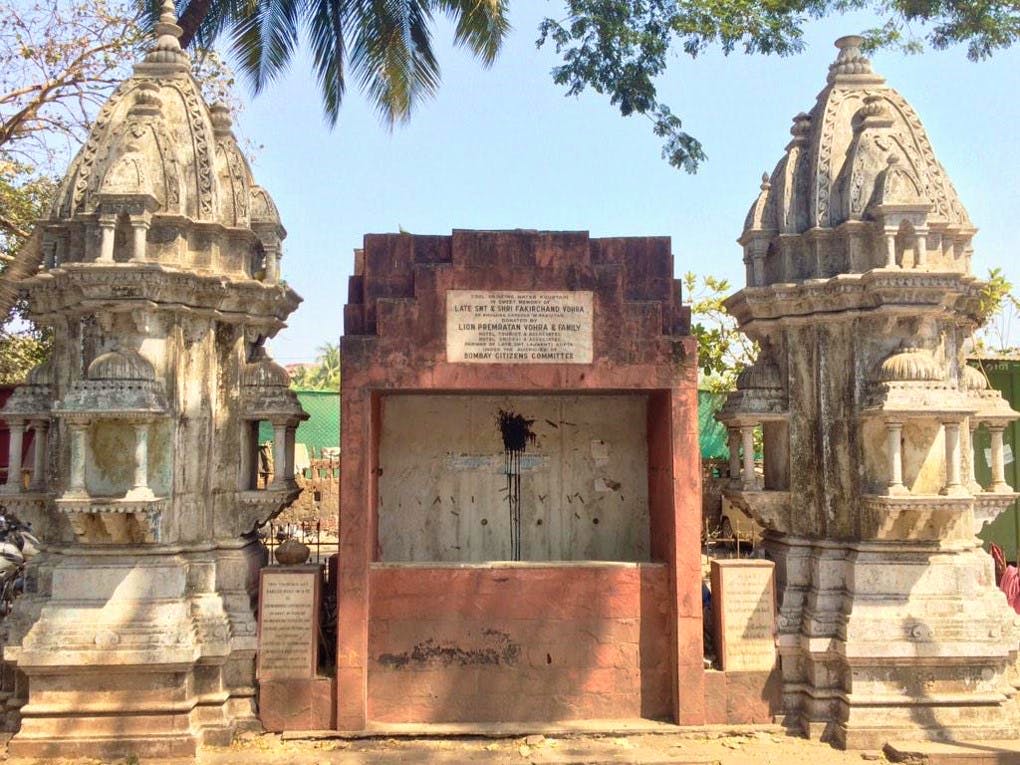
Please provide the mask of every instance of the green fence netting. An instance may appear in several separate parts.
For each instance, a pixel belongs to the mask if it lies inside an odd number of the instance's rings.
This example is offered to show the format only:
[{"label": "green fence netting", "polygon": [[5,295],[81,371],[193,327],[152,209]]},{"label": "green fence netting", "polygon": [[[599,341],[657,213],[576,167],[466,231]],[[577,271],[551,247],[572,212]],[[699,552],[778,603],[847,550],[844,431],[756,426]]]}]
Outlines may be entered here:
[{"label": "green fence netting", "polygon": [[[320,455],[323,448],[338,448],[340,443],[340,411],[339,407],[340,397],[338,393],[331,391],[307,390],[296,390],[301,407],[309,414],[309,419],[301,423],[297,429],[295,441],[303,444],[316,456]],[[259,430],[259,442],[264,443],[273,439],[272,425],[267,422],[261,422]]]},{"label": "green fence netting", "polygon": [[[297,390],[297,395],[302,406],[310,416],[308,420],[300,424],[296,436],[296,442],[305,444],[316,456],[325,448],[338,447],[340,441],[339,394],[331,391]],[[726,459],[728,455],[726,429],[713,418],[715,413],[725,401],[725,395],[699,390],[698,399],[698,412],[701,456],[706,459]],[[272,426],[264,421],[260,426],[259,442],[272,441]]]}]

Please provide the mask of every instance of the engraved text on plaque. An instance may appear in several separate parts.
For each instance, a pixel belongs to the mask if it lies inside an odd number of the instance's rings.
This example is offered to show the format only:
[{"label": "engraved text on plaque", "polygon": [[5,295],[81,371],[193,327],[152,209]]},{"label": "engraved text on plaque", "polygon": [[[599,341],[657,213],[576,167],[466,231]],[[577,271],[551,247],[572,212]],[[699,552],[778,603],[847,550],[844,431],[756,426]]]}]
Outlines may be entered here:
[{"label": "engraved text on plaque", "polygon": [[315,676],[317,659],[317,597],[318,569],[276,570],[270,568],[263,571],[260,589],[260,622],[258,664],[258,678],[263,679],[308,679]]},{"label": "engraved text on plaque", "polygon": [[451,362],[474,363],[572,363],[585,364],[593,362],[593,293],[589,291],[542,291],[526,292],[451,290],[446,293],[447,360]]},{"label": "engraved text on plaque", "polygon": [[716,650],[724,671],[769,671],[774,667],[776,660],[775,633],[775,614],[773,580],[774,563],[768,561],[754,560],[713,560],[711,573],[713,615],[716,627]]}]

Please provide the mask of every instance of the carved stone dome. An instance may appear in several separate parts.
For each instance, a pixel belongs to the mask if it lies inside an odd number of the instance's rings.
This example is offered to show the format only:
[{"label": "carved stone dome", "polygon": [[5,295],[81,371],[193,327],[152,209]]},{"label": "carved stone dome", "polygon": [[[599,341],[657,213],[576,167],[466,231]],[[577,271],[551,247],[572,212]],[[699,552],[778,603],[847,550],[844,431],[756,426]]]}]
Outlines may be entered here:
[{"label": "carved stone dome", "polygon": [[742,390],[783,391],[784,389],[778,367],[769,359],[761,354],[754,363],[740,372],[736,382],[737,387]]},{"label": "carved stone dome", "polygon": [[245,365],[242,374],[242,385],[246,387],[275,388],[289,388],[290,382],[289,373],[281,366],[266,356],[260,360],[251,362]]},{"label": "carved stone dome", "polygon": [[984,374],[978,369],[968,364],[962,366],[960,385],[961,389],[968,391],[983,391],[989,388],[988,382]]},{"label": "carved stone dome", "polygon": [[308,415],[303,410],[294,391],[289,388],[290,380],[288,372],[268,356],[263,348],[259,347],[255,351],[252,360],[244,366],[241,377],[242,407],[246,415],[254,419],[271,419],[283,418],[294,423],[307,419]]},{"label": "carved stone dome", "polygon": [[250,227],[253,222],[268,223],[284,234],[275,207],[266,191],[257,185],[232,133],[229,113],[223,106],[208,107],[190,71],[190,61],[177,40],[182,32],[174,17],[172,3],[167,3],[157,28],[158,40],[142,62],[136,64],[133,75],[120,85],[101,109],[88,137],[62,183],[50,213],[51,224],[99,212],[104,202],[128,203],[144,201],[154,212],[232,227]]},{"label": "carved stone dome", "polygon": [[759,196],[752,205],[745,219],[744,231],[763,231],[772,232],[776,229],[775,210],[775,200],[771,193],[771,184],[768,173],[763,173]]},{"label": "carved stone dome", "polygon": [[128,350],[113,350],[105,353],[95,358],[88,367],[86,375],[88,380],[97,381],[105,380],[110,381],[142,380],[149,381],[156,379],[152,365],[136,351]]},{"label": "carved stone dome", "polygon": [[41,386],[48,386],[52,384],[52,359],[47,359],[33,368],[28,374],[26,380],[26,385]]},{"label": "carved stone dome", "polygon": [[828,82],[809,113],[796,115],[785,154],[769,177],[745,222],[744,236],[774,231],[780,234],[800,234],[811,229],[834,229],[849,220],[869,220],[876,205],[912,204],[927,213],[927,222],[970,229],[971,223],[931,145],[920,119],[904,98],[875,73],[859,49],[860,37],[845,37],[835,41],[840,54],[829,69]]},{"label": "carved stone dome", "polygon": [[920,348],[907,348],[894,353],[883,361],[880,368],[879,377],[880,382],[922,382],[939,381],[943,379],[942,371],[930,351]]}]

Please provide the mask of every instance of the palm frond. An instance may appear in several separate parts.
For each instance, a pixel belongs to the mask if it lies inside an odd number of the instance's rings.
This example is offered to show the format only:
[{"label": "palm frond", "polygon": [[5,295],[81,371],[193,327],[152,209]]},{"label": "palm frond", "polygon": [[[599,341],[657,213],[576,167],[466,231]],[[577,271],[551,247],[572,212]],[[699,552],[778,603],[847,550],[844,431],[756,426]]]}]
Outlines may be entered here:
[{"label": "palm frond", "polygon": [[[233,28],[232,50],[237,59],[239,69],[250,82],[253,91],[257,94],[271,81],[285,70],[298,43],[302,0],[237,0],[233,12],[228,18]],[[224,7],[228,4],[221,1],[220,5]]]},{"label": "palm frond", "polygon": [[306,19],[312,56],[313,66],[323,99],[323,106],[328,124],[332,127],[336,124],[345,89],[346,24],[351,16],[352,6],[361,6],[363,2],[342,0],[311,0],[305,7]]},{"label": "palm frond", "polygon": [[439,66],[431,46],[432,11],[428,0],[366,0],[352,20],[356,30],[349,62],[358,79],[359,85],[375,103],[384,120],[390,124],[408,119],[415,105],[423,99],[434,94],[439,82]]},{"label": "palm frond", "polygon": [[451,18],[456,20],[455,43],[468,47],[487,66],[493,63],[507,34],[512,30],[507,15],[507,0],[439,0],[438,6]]}]

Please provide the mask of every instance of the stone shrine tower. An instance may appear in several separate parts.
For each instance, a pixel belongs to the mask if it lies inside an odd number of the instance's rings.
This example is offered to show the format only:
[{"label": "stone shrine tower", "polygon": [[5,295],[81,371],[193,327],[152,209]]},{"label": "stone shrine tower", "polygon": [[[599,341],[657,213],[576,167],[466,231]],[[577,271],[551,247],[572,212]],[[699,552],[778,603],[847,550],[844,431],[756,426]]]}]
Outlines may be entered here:
[{"label": "stone shrine tower", "polygon": [[[12,430],[12,469],[0,502],[32,524],[45,547],[8,622],[4,656],[27,680],[27,702],[21,707],[21,728],[9,747],[12,756],[176,756],[192,754],[200,743],[228,743],[236,727],[256,726],[254,666],[256,627],[253,605],[264,552],[254,530],[295,498],[292,463],[295,427],[305,416],[288,386],[288,374],[267,357],[262,347],[300,302],[298,296],[278,279],[283,230],[271,198],[254,180],[233,136],[226,108],[206,106],[181,46],[172,3],[166,2],[153,49],[102,108],[86,143],[67,174],[49,217],[42,222],[39,272],[22,282],[35,320],[54,331],[53,355],[11,398],[1,414]],[[267,487],[258,482],[258,422],[272,422],[276,476]],[[22,434],[27,426],[35,430],[30,480],[22,481]]]},{"label": "stone shrine tower", "polygon": [[[1002,428],[1017,415],[965,360],[965,343],[977,325],[980,282],[970,274],[972,225],[912,108],[871,69],[854,36],[837,40],[839,54],[812,111],[794,117],[792,139],[747,216],[742,237],[747,286],[726,302],[742,330],[761,345],[757,363],[743,372],[720,417],[730,430],[731,480],[727,496],[767,527],[766,546],[777,566],[780,646],[786,721],[848,747],[875,747],[892,738],[996,739],[1013,737],[1018,727],[1014,665],[1020,627],[994,583],[992,559],[979,546],[975,533],[1016,498],[1003,479]],[[993,483],[983,488],[973,479],[974,432],[985,427],[990,434]],[[754,460],[756,428],[761,428],[765,470],[759,476]]]}]

